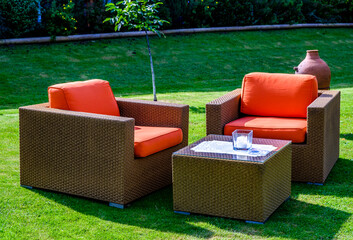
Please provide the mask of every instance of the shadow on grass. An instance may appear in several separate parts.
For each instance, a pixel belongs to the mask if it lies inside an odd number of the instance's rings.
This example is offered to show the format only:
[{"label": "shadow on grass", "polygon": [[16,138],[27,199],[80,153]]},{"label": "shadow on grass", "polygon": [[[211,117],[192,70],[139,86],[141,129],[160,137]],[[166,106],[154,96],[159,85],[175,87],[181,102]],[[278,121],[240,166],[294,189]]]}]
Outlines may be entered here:
[{"label": "shadow on grass", "polygon": [[352,142],[353,138],[353,134],[349,133],[345,134],[341,133],[340,136],[341,139],[351,140]]},{"label": "shadow on grass", "polygon": [[343,211],[331,208],[299,201],[294,198],[284,203],[269,219],[264,225],[248,224],[243,221],[231,219],[216,217],[193,214],[188,216],[173,213],[172,187],[170,186],[132,203],[127,209],[117,209],[112,207],[108,207],[107,203],[84,198],[67,195],[35,189],[33,191],[45,197],[85,215],[90,215],[105,221],[110,221],[116,223],[129,225],[158,231],[183,235],[187,235],[199,238],[207,239],[221,236],[206,227],[200,227],[206,224],[228,232],[229,235],[240,236],[243,234],[250,236],[271,237],[279,237],[293,239],[333,239],[341,227],[347,220],[351,214]]},{"label": "shadow on grass", "polygon": [[205,113],[205,107],[201,107],[189,106],[190,112],[195,113]]},{"label": "shadow on grass", "polygon": [[327,196],[348,197],[353,198],[353,188],[351,187],[353,184],[353,161],[346,159],[339,158],[335,165],[331,171],[323,186],[311,185],[304,183],[292,183],[292,196],[296,197],[300,194],[313,195]]},{"label": "shadow on grass", "polygon": [[214,233],[207,229],[190,224],[194,218],[193,216],[186,216],[173,213],[172,190],[172,186],[167,187],[131,203],[124,209],[120,209],[108,206],[107,202],[84,198],[71,195],[61,194],[61,193],[37,189],[31,190],[42,196],[52,200],[59,204],[63,205],[85,215],[90,215],[105,221],[110,221],[116,223],[129,225],[153,230],[163,232],[194,236],[195,237],[207,239],[212,237]]},{"label": "shadow on grass", "polygon": [[350,218],[351,214],[350,213],[332,208],[297,200],[293,198],[280,207],[271,217],[266,225],[266,236],[283,237],[291,239],[335,239],[342,225]]}]

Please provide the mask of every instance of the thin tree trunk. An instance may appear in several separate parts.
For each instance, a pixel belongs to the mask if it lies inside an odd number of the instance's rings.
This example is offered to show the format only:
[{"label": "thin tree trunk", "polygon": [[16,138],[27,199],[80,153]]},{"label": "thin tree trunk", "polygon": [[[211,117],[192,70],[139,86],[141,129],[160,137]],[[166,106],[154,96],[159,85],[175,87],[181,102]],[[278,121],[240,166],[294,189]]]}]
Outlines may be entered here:
[{"label": "thin tree trunk", "polygon": [[148,34],[146,29],[145,31],[148,48],[150,59],[151,70],[152,76],[152,83],[153,91],[154,101],[157,101],[156,92],[155,79],[153,63],[150,47]]}]

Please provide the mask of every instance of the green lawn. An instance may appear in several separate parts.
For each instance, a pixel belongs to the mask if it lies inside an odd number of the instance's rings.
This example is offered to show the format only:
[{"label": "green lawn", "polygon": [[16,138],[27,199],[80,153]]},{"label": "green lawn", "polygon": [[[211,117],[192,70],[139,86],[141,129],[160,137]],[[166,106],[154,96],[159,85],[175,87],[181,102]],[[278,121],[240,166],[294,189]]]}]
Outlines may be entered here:
[{"label": "green lawn", "polygon": [[305,29],[301,30],[243,32],[169,36],[165,40],[152,37],[151,42],[155,65],[157,92],[160,101],[190,104],[190,143],[205,136],[205,103],[241,85],[242,77],[247,73],[257,71],[293,73],[292,68],[301,62],[307,49],[320,49],[320,55],[330,66],[332,73],[331,88],[341,90],[341,150],[340,157],[323,187],[293,182],[291,199],[280,207],[264,225],[252,225],[237,220],[197,215],[186,216],[174,214],[172,207],[172,188],[168,187],[139,200],[124,210],[108,207],[106,203],[40,190],[28,190],[19,186],[19,159],[18,106],[47,102],[47,88],[50,84],[96,78],[109,80],[116,96],[152,99],[152,90],[148,54],[144,38],[136,38],[38,45],[0,46],[0,239],[192,239],[196,238],[209,239],[353,239],[353,129],[352,125],[353,81],[353,29]]}]

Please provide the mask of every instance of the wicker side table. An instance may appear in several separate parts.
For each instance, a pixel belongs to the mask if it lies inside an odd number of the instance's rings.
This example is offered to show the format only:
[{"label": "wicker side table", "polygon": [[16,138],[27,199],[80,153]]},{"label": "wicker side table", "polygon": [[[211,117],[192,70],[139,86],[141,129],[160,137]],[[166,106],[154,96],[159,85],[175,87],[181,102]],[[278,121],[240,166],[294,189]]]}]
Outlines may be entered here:
[{"label": "wicker side table", "polygon": [[214,140],[223,141],[231,141],[232,137],[217,135],[210,135],[178,151],[173,154],[173,203],[175,212],[190,213],[194,213],[239,219],[245,220],[251,222],[263,223],[285,200],[289,198],[291,190],[291,145],[290,141],[267,139],[253,139],[254,143],[261,144],[273,145],[278,148],[264,157],[248,157],[226,154],[204,153],[195,152],[190,149],[203,141],[210,141]]}]

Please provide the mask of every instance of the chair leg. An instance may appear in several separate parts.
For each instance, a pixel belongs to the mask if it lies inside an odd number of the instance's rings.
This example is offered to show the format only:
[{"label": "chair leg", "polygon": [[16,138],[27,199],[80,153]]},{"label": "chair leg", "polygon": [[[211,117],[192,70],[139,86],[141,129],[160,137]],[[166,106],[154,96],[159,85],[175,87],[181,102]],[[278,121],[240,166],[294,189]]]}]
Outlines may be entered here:
[{"label": "chair leg", "polygon": [[317,183],[307,182],[308,185],[313,185],[322,186],[325,184],[321,183]]},{"label": "chair leg", "polygon": [[178,211],[174,211],[174,213],[185,215],[190,215],[190,213],[188,212]]},{"label": "chair leg", "polygon": [[250,221],[245,221],[245,223],[252,224],[262,224],[260,225],[264,224],[264,222]]},{"label": "chair leg", "polygon": [[125,207],[125,205],[121,204],[120,204],[109,202],[109,206],[112,207],[119,208],[120,209],[124,209]]}]

